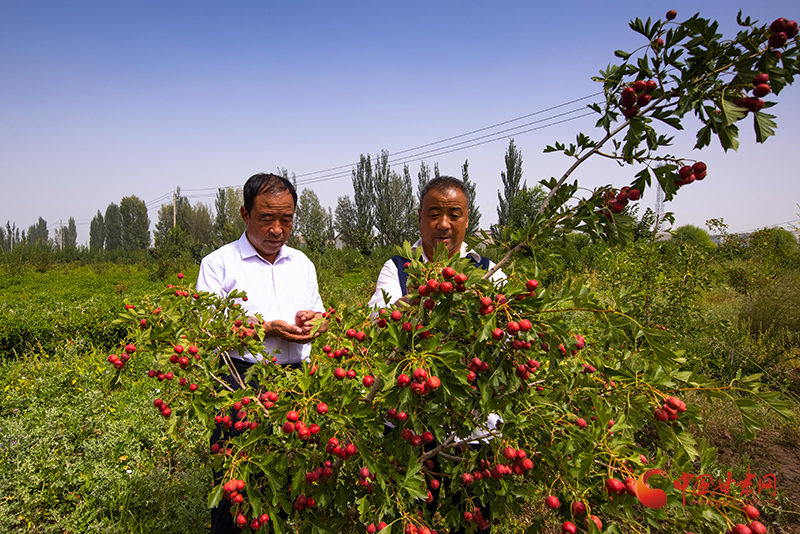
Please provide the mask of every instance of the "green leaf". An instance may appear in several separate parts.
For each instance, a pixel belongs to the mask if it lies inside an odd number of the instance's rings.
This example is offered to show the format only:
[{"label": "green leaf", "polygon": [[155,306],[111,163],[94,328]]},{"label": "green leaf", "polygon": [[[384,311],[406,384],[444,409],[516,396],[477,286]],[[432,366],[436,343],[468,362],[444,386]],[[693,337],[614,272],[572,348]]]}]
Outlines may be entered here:
[{"label": "green leaf", "polygon": [[754,112],[754,123],[757,142],[764,143],[768,137],[775,135],[775,128],[777,128],[777,123],[773,120],[777,117],[763,112]]},{"label": "green leaf", "polygon": [[215,488],[208,496],[208,508],[214,508],[220,504],[224,492],[222,484],[218,484]]},{"label": "green leaf", "polygon": [[624,59],[628,59],[631,55],[631,53],[626,52],[622,50],[615,50],[614,55],[620,58]]}]

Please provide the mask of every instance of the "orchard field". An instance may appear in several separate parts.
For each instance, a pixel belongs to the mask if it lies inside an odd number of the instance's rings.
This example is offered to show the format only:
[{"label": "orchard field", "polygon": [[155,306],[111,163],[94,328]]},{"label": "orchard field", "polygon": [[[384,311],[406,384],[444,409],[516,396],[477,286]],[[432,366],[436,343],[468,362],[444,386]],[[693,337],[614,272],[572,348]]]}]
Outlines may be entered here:
[{"label": "orchard field", "polygon": [[[768,228],[745,237],[729,234],[724,220],[707,220],[707,229],[679,226],[666,241],[658,236],[675,218],[640,210],[644,192],[658,189],[667,202],[697,181],[722,178],[695,156],[664,154],[684,127],[694,130],[698,150],[717,140],[726,151],[739,147],[739,126],[751,123],[760,144],[776,133],[776,102],[761,100],[783,91],[800,71],[798,23],[781,18],[767,25],[738,14],[739,33],[725,40],[716,23],[696,15],[679,22],[673,9],[661,20],[632,20],[629,27],[644,40],[637,50],[613,52],[617,61],[592,78],[603,86],[604,101],[589,106],[597,115],[596,131],[545,147],[571,161],[565,173],[507,201],[502,223],[467,240],[498,265],[486,272],[441,251],[426,263],[405,243],[400,251],[407,261],[409,299],[376,311],[365,306],[381,265],[394,251],[375,247],[376,234],[386,243],[392,229],[378,222],[382,173],[373,174],[364,158],[353,173],[352,248],[311,247],[329,327],[312,347],[310,360],[297,369],[276,367],[258,339],[266,325],[242,311],[246,296],[236,292],[223,298],[193,291],[200,248],[182,249],[179,227],[151,250],[111,256],[104,252],[57,254],[45,246],[21,246],[4,252],[0,282],[0,464],[0,530],[11,532],[206,532],[209,507],[229,499],[234,520],[246,532],[433,534],[461,526],[471,533],[488,525],[482,506],[490,504],[494,532],[765,534],[797,531],[800,524],[798,397],[800,390],[800,246],[793,232]],[[621,166],[612,183],[588,190],[568,180],[589,157],[609,157]],[[232,370],[228,352],[241,349],[266,356],[242,377]],[[207,441],[217,426],[234,429],[225,441]],[[211,483],[211,467],[223,474],[220,483]],[[505,159],[512,175],[513,141]],[[238,388],[219,379],[229,372]]]},{"label": "orchard field", "polygon": [[[0,288],[0,336],[2,391],[0,402],[0,461],[4,475],[0,481],[0,529],[4,532],[206,532],[209,522],[206,501],[211,484],[208,447],[198,427],[177,441],[163,434],[165,422],[151,407],[160,391],[143,371],[130,374],[127,387],[112,389],[108,353],[118,351],[126,331],[110,323],[126,302],[138,302],[178,279],[153,281],[147,265],[73,262],[53,265],[44,273],[25,266],[11,275],[7,264]],[[594,244],[577,236],[555,249],[539,249],[540,283],[558,292],[570,275],[586,276],[601,294],[611,295],[622,286],[635,293],[633,311],[673,335],[676,348],[685,349],[690,364],[722,387],[755,372],[797,412],[800,389],[800,277],[797,244],[780,231],[762,231],[746,244],[730,238],[715,248],[701,229],[683,228],[672,241],[657,242],[645,237],[622,249]],[[742,480],[748,471],[757,475],[776,474],[778,492],[774,502],[760,507],[762,522],[773,532],[799,532],[800,429],[796,420],[787,420],[759,408],[764,425],[749,436],[731,397],[684,392],[685,402],[696,405],[706,424],[690,428],[706,455],[717,449],[719,458],[714,481],[730,470],[735,481]],[[335,307],[364,302],[370,296],[381,262],[393,251],[380,249],[367,258],[353,250],[332,250],[315,258],[324,302]],[[557,532],[558,524],[542,504],[547,488],[542,486],[529,498],[527,506],[496,531],[521,533],[543,516],[545,532]],[[656,447],[650,427],[636,433],[642,448]],[[589,322],[573,326],[590,340],[596,325]],[[195,268],[186,270],[187,280],[197,275]]]}]

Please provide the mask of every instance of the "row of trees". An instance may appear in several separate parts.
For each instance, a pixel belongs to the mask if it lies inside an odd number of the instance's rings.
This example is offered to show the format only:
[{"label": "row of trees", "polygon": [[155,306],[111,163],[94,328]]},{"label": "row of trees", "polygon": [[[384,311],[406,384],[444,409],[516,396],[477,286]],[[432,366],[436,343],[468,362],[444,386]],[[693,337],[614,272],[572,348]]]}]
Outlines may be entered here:
[{"label": "row of trees", "polygon": [[0,227],[0,250],[9,251],[20,246],[51,247],[68,250],[77,248],[77,230],[74,218],[70,217],[66,227],[60,225],[55,229],[53,239],[49,239],[49,232],[46,221],[40,216],[37,222],[29,227],[26,231],[16,227],[16,223],[7,222],[5,228]]},{"label": "row of trees", "polygon": [[146,203],[134,195],[123,197],[119,204],[113,203],[109,204],[103,216],[99,209],[90,224],[90,231],[89,248],[93,251],[112,251],[120,249],[131,250],[139,250],[148,248],[150,244],[149,220]]},{"label": "row of trees", "polygon": [[[320,251],[336,242],[337,237],[346,245],[354,247],[367,254],[376,246],[388,246],[416,240],[418,232],[417,225],[420,192],[432,177],[441,176],[437,163],[432,168],[424,162],[420,163],[415,194],[409,165],[404,165],[401,174],[391,168],[388,150],[374,157],[362,154],[356,168],[352,170],[353,199],[348,195],[339,197],[335,210],[323,207],[317,195],[312,189],[304,188],[299,194],[296,216],[294,245],[303,244],[311,250]],[[177,189],[172,202],[159,207],[153,235],[155,246],[164,245],[175,227],[181,229],[179,242],[203,253],[239,238],[245,227],[238,210],[242,204],[242,188],[227,187],[218,189],[213,209],[201,202],[193,203]],[[132,194],[108,205],[104,213],[99,210],[90,222],[89,247],[91,251],[142,250],[151,246],[150,223],[145,202]],[[522,179],[522,154],[511,139],[505,156],[506,170],[500,173],[504,189],[499,192],[498,224],[492,228],[495,233],[503,226],[522,227],[542,202],[544,195],[539,185],[530,189]],[[48,237],[47,223],[41,218],[25,232],[10,224],[0,230],[0,243],[5,251],[19,245],[51,245],[62,249],[77,248],[77,233],[74,218],[70,218],[67,226],[57,228],[52,242]],[[472,235],[480,229],[481,212],[476,202],[476,184],[469,178],[469,164],[466,160],[461,169],[461,177],[467,186],[470,218],[467,234]],[[288,179],[290,175],[284,168],[278,172]]]}]

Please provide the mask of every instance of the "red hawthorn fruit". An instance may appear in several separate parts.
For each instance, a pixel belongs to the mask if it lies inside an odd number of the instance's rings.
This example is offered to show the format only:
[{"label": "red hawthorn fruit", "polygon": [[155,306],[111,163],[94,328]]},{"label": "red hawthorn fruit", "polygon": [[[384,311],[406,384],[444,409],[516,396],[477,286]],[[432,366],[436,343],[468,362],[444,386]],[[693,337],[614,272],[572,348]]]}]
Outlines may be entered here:
[{"label": "red hawthorn fruit", "polygon": [[438,377],[434,376],[432,376],[427,379],[426,384],[427,389],[433,391],[437,390],[441,385],[441,381]]},{"label": "red hawthorn fruit", "polygon": [[608,492],[613,494],[620,495],[625,492],[625,486],[623,482],[614,478],[612,478],[607,480],[605,485]]},{"label": "red hawthorn fruit", "polygon": [[430,483],[430,487],[434,490],[435,490],[439,489],[440,485],[440,481],[436,479],[432,479]]},{"label": "red hawthorn fruit", "polygon": [[321,415],[325,415],[328,411],[328,406],[326,403],[320,402],[316,407],[316,412]]},{"label": "red hawthorn fruit", "polygon": [[750,528],[743,524],[739,523],[739,524],[735,525],[732,530],[733,534],[751,534],[751,531],[752,532]]},{"label": "red hawthorn fruit", "polygon": [[644,93],[638,97],[636,103],[639,108],[643,107],[650,103],[651,99],[652,98],[650,94]]},{"label": "red hawthorn fruit", "polygon": [[387,526],[388,525],[384,522],[380,522],[377,527],[379,531],[380,531],[386,528]]},{"label": "red hawthorn fruit", "polygon": [[493,306],[489,305],[491,306],[485,307],[481,307],[479,311],[480,314],[485,316],[486,315],[491,314],[494,310]]},{"label": "red hawthorn fruit", "polygon": [[625,490],[630,496],[637,496],[636,484],[636,480],[631,477],[626,477],[624,482]]},{"label": "red hawthorn fruit", "polygon": [[748,518],[752,520],[757,519],[760,515],[760,513],[758,509],[751,505],[746,505],[743,509],[743,511]]},{"label": "red hawthorn fruit", "polygon": [[764,84],[768,84],[769,82],[769,75],[766,73],[758,73],[754,78],[752,83],[756,87],[759,85]]},{"label": "red hawthorn fruit", "polygon": [[398,376],[396,380],[398,386],[403,387],[405,387],[409,385],[411,381],[411,378],[407,375],[403,373]]},{"label": "red hawthorn fruit", "polygon": [[356,333],[357,333],[355,329],[354,329],[351,328],[346,331],[346,336],[351,339],[356,337]]},{"label": "red hawthorn fruit", "polygon": [[766,534],[767,530],[765,526],[761,522],[757,521],[753,521],[747,526],[753,534]]},{"label": "red hawthorn fruit", "polygon": [[798,35],[798,25],[797,21],[791,20],[786,23],[784,31],[788,38],[793,38]]},{"label": "red hawthorn fruit", "polygon": [[521,319],[519,322],[519,327],[520,331],[525,332],[529,331],[532,327],[532,324],[530,320],[526,319]]},{"label": "red hawthorn fruit", "polygon": [[498,305],[502,305],[506,303],[507,302],[507,298],[502,294],[498,294],[496,297],[496,301]]},{"label": "red hawthorn fruit", "polygon": [[452,291],[453,289],[453,285],[452,283],[448,281],[443,281],[439,286],[439,291],[442,293],[448,293]]},{"label": "red hawthorn fruit", "polygon": [[377,531],[376,525],[371,523],[367,526],[366,530],[368,534],[375,534]]},{"label": "red hawthorn fruit", "polygon": [[753,95],[758,98],[764,97],[771,92],[771,87],[767,84],[758,84],[753,90]]},{"label": "red hawthorn fruit", "polygon": [[654,80],[648,80],[646,83],[645,93],[650,94],[654,92],[658,87],[658,83]]},{"label": "red hawthorn fruit", "polygon": [[395,310],[391,312],[391,316],[390,316],[393,321],[400,321],[402,318],[402,314],[399,310]]},{"label": "red hawthorn fruit", "polygon": [[518,323],[514,321],[511,321],[507,324],[506,331],[508,334],[513,335],[520,331],[521,328],[519,323]]},{"label": "red hawthorn fruit", "polygon": [[422,381],[426,380],[428,375],[426,370],[422,368],[415,368],[412,373],[413,379],[416,381],[422,382]]},{"label": "red hawthorn fruit", "polygon": [[492,332],[491,337],[495,340],[499,340],[503,338],[504,332],[499,328],[495,328]]},{"label": "red hawthorn fruit", "polygon": [[410,332],[413,330],[413,327],[410,322],[404,322],[403,324],[402,322],[401,328],[403,331]]},{"label": "red hawthorn fruit", "polygon": [[443,269],[442,270],[442,274],[443,278],[447,279],[451,279],[456,276],[456,272],[453,268],[448,266]]},{"label": "red hawthorn fruit", "polygon": [[346,371],[342,368],[336,368],[334,371],[334,377],[339,380],[343,380],[344,379],[346,375]]},{"label": "red hawthorn fruit", "polygon": [[404,428],[401,432],[401,436],[404,440],[409,441],[414,435],[414,434],[412,430],[408,428]]},{"label": "red hawthorn fruit", "polygon": [[632,201],[636,201],[640,199],[641,194],[640,190],[636,189],[629,189],[626,193],[628,199]]},{"label": "red hawthorn fruit", "polygon": [[126,345],[124,349],[127,354],[133,354],[136,350],[136,349],[135,345],[131,343],[131,344]]},{"label": "red hawthorn fruit", "polygon": [[426,297],[429,295],[429,291],[427,286],[426,285],[422,285],[418,287],[418,294],[422,297]]},{"label": "red hawthorn fruit", "polygon": [[553,510],[557,510],[560,506],[560,502],[558,498],[552,495],[545,498],[545,505],[549,508]]},{"label": "red hawthorn fruit", "polygon": [[172,411],[170,407],[166,406],[161,409],[163,417],[167,418],[171,415]]},{"label": "red hawthorn fruit", "polygon": [[403,421],[407,420],[408,416],[408,415],[405,411],[401,411],[397,413],[397,419],[402,422]]},{"label": "red hawthorn fruit", "polygon": [[297,422],[299,419],[299,414],[298,412],[294,410],[289,410],[291,411],[287,412],[286,417],[287,421],[293,422]]},{"label": "red hawthorn fruit", "polygon": [[638,114],[639,110],[637,107],[633,106],[634,107],[629,107],[624,110],[623,113],[626,119],[630,119]]},{"label": "red hawthorn fruit", "polygon": [[356,334],[356,340],[360,342],[364,342],[365,341],[367,337],[365,333],[361,331],[358,331]]},{"label": "red hawthorn fruit", "polygon": [[562,523],[561,528],[561,532],[564,534],[576,534],[577,530],[577,528],[575,524],[569,521],[566,521]]},{"label": "red hawthorn fruit", "polygon": [[671,396],[667,398],[665,402],[667,406],[676,411],[680,406],[682,401],[676,397],[672,396]]},{"label": "red hawthorn fruit", "polygon": [[502,450],[502,454],[507,460],[512,460],[516,459],[516,451],[514,448],[510,447],[506,447]]},{"label": "red hawthorn fruit", "polygon": [[656,409],[653,414],[655,419],[660,422],[665,422],[669,420],[669,415],[665,410],[661,409]]},{"label": "red hawthorn fruit", "polygon": [[387,322],[385,319],[381,318],[380,318],[376,323],[378,327],[382,329],[386,327],[388,323]]},{"label": "red hawthorn fruit", "polygon": [[770,26],[770,30],[774,33],[785,31],[788,20],[784,17],[780,17],[772,22]]},{"label": "red hawthorn fruit", "polygon": [[429,279],[426,284],[429,291],[437,291],[439,287],[439,283],[437,280],[433,279]]},{"label": "red hawthorn fruit", "polygon": [[531,292],[538,288],[539,284],[537,280],[533,279],[529,279],[526,283],[526,289],[530,292]]},{"label": "red hawthorn fruit", "polygon": [[771,35],[768,40],[768,46],[771,48],[781,48],[786,44],[787,40],[787,34],[784,32],[779,32]]},{"label": "red hawthorn fruit", "polygon": [[700,161],[698,161],[692,165],[692,170],[695,175],[699,174],[703,172],[706,172],[707,168],[707,166],[704,162]]},{"label": "red hawthorn fruit", "polygon": [[467,275],[463,273],[460,273],[455,276],[455,280],[456,284],[462,285],[465,284],[468,279]]},{"label": "red hawthorn fruit", "polygon": [[576,426],[577,426],[582,429],[585,428],[586,428],[587,424],[586,420],[582,418],[578,418],[575,422]]},{"label": "red hawthorn fruit", "polygon": [[352,379],[356,378],[356,374],[355,370],[351,369],[350,369],[346,371],[346,376],[348,379]]},{"label": "red hawthorn fruit", "polygon": [[572,514],[577,516],[578,515],[582,515],[586,513],[586,507],[583,502],[573,502],[572,507],[571,505]]},{"label": "red hawthorn fruit", "polygon": [[677,11],[673,9],[674,10],[670,10],[666,13],[665,18],[668,20],[674,20],[677,16]]},{"label": "red hawthorn fruit", "polygon": [[589,527],[589,520],[590,520],[595,523],[596,527],[597,525],[598,530],[602,530],[602,526],[603,526],[602,522],[598,516],[594,515],[590,515],[590,516],[586,518],[585,522],[587,530]]},{"label": "red hawthorn fruit", "polygon": [[426,299],[423,303],[423,307],[428,310],[432,310],[434,308],[436,304],[434,300],[430,299]]},{"label": "red hawthorn fruit", "polygon": [[291,422],[287,421],[283,426],[282,428],[283,432],[287,434],[291,434],[295,429],[295,424]]},{"label": "red hawthorn fruit", "polygon": [[345,447],[348,456],[352,456],[356,455],[358,451],[356,446],[354,444],[350,443]]},{"label": "red hawthorn fruit", "polygon": [[489,297],[482,297],[479,301],[480,307],[483,308],[487,308],[491,307],[492,303],[492,299]]},{"label": "red hawthorn fruit", "polygon": [[635,95],[636,94],[636,90],[632,87],[628,86],[623,89],[621,93],[621,98],[628,99],[632,99]]},{"label": "red hawthorn fruit", "polygon": [[643,80],[638,80],[633,83],[633,88],[636,94],[641,93],[646,89],[646,82]]},{"label": "red hawthorn fruit", "polygon": [[462,476],[462,483],[467,484],[471,484],[473,481],[473,476],[469,473],[463,473]]},{"label": "red hawthorn fruit", "polygon": [[366,375],[362,380],[362,384],[366,387],[370,387],[372,386],[374,382],[374,378],[370,375]]},{"label": "red hawthorn fruit", "polygon": [[238,514],[236,518],[236,522],[237,524],[240,528],[244,528],[247,524],[247,520],[246,516],[242,514]]},{"label": "red hawthorn fruit", "polygon": [[126,304],[125,307],[126,311],[127,310],[135,309],[135,306],[130,304]]},{"label": "red hawthorn fruit", "polygon": [[423,443],[429,443],[433,441],[434,437],[432,433],[433,432],[427,431],[421,435],[421,439]]}]

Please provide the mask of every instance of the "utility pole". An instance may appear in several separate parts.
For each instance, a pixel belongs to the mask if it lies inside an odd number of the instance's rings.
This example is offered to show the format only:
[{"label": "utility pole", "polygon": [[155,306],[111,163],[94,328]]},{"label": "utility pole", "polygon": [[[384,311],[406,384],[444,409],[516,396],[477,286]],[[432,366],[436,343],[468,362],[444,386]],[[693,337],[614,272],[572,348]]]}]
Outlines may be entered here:
[{"label": "utility pole", "polygon": [[177,196],[176,192],[173,192],[173,230],[176,226],[176,200]]},{"label": "utility pole", "polygon": [[63,229],[62,220],[60,220],[59,223],[59,250],[63,252]]}]

